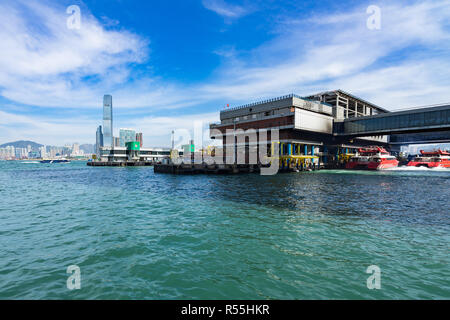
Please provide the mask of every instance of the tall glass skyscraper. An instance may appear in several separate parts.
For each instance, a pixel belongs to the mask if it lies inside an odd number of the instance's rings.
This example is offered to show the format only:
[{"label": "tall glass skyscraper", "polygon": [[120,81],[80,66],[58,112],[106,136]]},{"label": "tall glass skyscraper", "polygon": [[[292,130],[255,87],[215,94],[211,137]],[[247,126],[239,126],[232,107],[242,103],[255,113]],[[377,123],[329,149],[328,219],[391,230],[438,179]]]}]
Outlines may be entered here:
[{"label": "tall glass skyscraper", "polygon": [[103,147],[103,139],[102,126],[100,126],[97,128],[96,137],[96,150],[95,150],[97,157],[100,157],[100,147]]},{"label": "tall glass skyscraper", "polygon": [[113,136],[113,124],[112,103],[112,96],[110,95],[104,95],[103,104],[103,145],[106,147],[111,147],[111,149],[114,145]]}]

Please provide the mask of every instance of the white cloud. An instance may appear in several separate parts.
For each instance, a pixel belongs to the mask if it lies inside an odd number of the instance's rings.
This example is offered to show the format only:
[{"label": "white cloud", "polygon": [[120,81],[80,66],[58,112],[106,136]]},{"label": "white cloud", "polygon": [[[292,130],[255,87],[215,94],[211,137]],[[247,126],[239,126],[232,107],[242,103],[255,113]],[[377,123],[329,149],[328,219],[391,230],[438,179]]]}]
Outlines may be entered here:
[{"label": "white cloud", "polygon": [[[48,145],[58,144],[59,145],[77,143],[95,143],[95,132],[98,125],[101,125],[101,120],[83,117],[78,117],[62,118],[56,119],[48,116],[28,115],[20,115],[0,110],[0,144],[18,140],[29,140]],[[169,147],[171,143],[171,134],[172,130],[181,130],[188,133],[192,139],[194,135],[193,131],[195,123],[201,123],[203,127],[204,142],[208,145],[208,124],[219,120],[219,115],[215,112],[207,113],[173,116],[157,116],[131,117],[127,119],[114,119],[114,135],[118,136],[119,132],[119,128],[124,127],[134,128],[137,132],[142,132],[144,137],[144,145],[147,147],[154,146]]]},{"label": "white cloud", "polygon": [[445,61],[438,59],[432,58],[430,59],[423,59],[404,62],[397,65],[378,69],[374,71],[363,72],[336,80],[331,86],[345,88],[352,88],[352,92],[357,92],[368,100],[373,102],[390,110],[399,109],[430,104],[446,103],[450,103],[450,94],[448,89],[450,84],[450,77],[447,71],[450,69],[450,61]]},{"label": "white cloud", "polygon": [[163,116],[149,117],[138,119],[129,120],[134,124],[136,128],[141,128],[144,135],[144,146],[170,146],[171,142],[171,134],[172,130],[178,130],[181,132],[189,133],[191,139],[194,139],[194,126],[199,122],[203,128],[203,137],[205,145],[209,145],[209,132],[208,128],[210,123],[219,121],[219,116],[218,112],[210,112],[212,113],[207,113],[167,117]]},{"label": "white cloud", "polygon": [[0,63],[0,81],[1,95],[11,100],[31,105],[58,106],[92,106],[102,87],[116,85],[128,80],[129,64],[143,62],[147,57],[147,41],[127,31],[115,31],[107,30],[88,12],[81,10],[82,23],[80,30],[67,28],[66,21],[69,16],[63,7],[50,5],[33,0],[27,1],[5,2],[0,4]]},{"label": "white cloud", "polygon": [[205,8],[214,12],[222,17],[234,19],[235,18],[239,18],[248,14],[250,11],[249,9],[243,6],[236,5],[228,3],[223,0],[203,0],[202,2]]},{"label": "white cloud", "polygon": [[67,119],[55,119],[36,116],[28,116],[13,114],[8,112],[0,111],[0,141],[3,143],[19,140],[29,140],[44,144],[63,144],[76,142],[87,143],[93,143],[93,135],[95,137],[95,129],[97,125],[97,121],[80,117]]},{"label": "white cloud", "polygon": [[[313,90],[333,89],[337,87],[354,93],[380,97],[387,88],[381,86],[375,91],[359,90],[358,86],[352,87],[348,79],[362,74],[369,79],[372,73],[381,74],[386,58],[403,50],[403,65],[412,59],[408,50],[411,46],[422,46],[425,54],[438,48],[447,53],[435,59],[448,61],[450,8],[445,3],[438,1],[427,1],[410,5],[396,5],[389,2],[381,3],[382,29],[374,31],[366,28],[366,6],[357,7],[354,11],[332,15],[316,16],[304,21],[290,18],[278,26],[276,38],[243,55],[236,46],[229,46],[234,50],[225,55],[220,49],[213,52],[220,54],[225,62],[205,84],[184,84],[166,83],[161,79],[148,76],[134,78],[129,64],[145,61],[148,50],[148,41],[126,31],[111,31],[104,29],[98,21],[88,13],[82,12],[82,29],[73,31],[65,27],[67,15],[64,8],[56,8],[33,1],[22,2],[26,10],[5,3],[0,6],[0,36],[4,41],[0,42],[0,87],[3,96],[14,101],[31,105],[60,107],[98,107],[101,103],[101,98],[105,92],[114,94],[114,106],[121,108],[146,108],[159,109],[187,107],[217,101],[240,101],[253,100],[293,92],[308,95]],[[213,8],[236,8],[223,2],[209,2],[205,4]],[[439,84],[431,78],[428,87],[450,83],[441,75]],[[401,81],[396,87],[408,90],[407,81]],[[29,15],[30,11],[34,13],[32,24]],[[244,11],[236,9],[235,15]]]},{"label": "white cloud", "polygon": [[[303,21],[288,19],[277,29],[278,37],[247,54],[243,54],[241,58],[233,53],[229,65],[225,63],[217,73],[223,76],[203,86],[201,90],[213,95],[254,99],[293,92],[301,94],[308,94],[329,89],[341,88],[352,93],[379,101],[384,105],[394,108],[400,105],[433,103],[450,100],[450,92],[443,89],[450,86],[450,78],[444,66],[450,62],[450,5],[440,1],[428,1],[407,5],[403,4],[397,5],[390,2],[380,3],[382,23],[381,30],[369,30],[366,26],[367,15],[365,6],[358,7],[352,12],[316,17]],[[419,72],[417,80],[411,68]],[[371,86],[363,86],[367,82],[371,82]],[[434,92],[433,96],[425,92]],[[423,93],[419,95],[417,90]]]},{"label": "white cloud", "polygon": [[[82,29],[74,32],[65,28],[65,8],[52,7],[33,1],[20,1],[21,6],[0,3],[0,86],[2,95],[16,102],[38,106],[87,107],[99,108],[104,93],[113,93],[115,110],[127,108],[156,109],[171,109],[209,104],[218,111],[217,101],[243,103],[293,92],[306,95],[319,91],[340,88],[387,108],[396,108],[450,101],[450,75],[447,71],[450,66],[450,5],[441,1],[426,1],[410,3],[387,1],[378,4],[381,9],[381,30],[368,30],[366,24],[368,3],[348,12],[315,16],[303,21],[290,16],[277,26],[274,38],[249,52],[231,44],[215,51],[224,62],[210,78],[199,84],[167,83],[154,75],[134,76],[130,64],[146,61],[148,54],[148,41],[126,31],[108,31],[93,17],[83,13]],[[130,118],[123,126],[141,128],[147,138],[154,136],[154,144],[167,146],[171,130],[192,120],[191,116],[182,115],[178,117],[156,117]],[[226,18],[236,18],[245,15],[245,9],[219,1],[205,1],[204,5]],[[98,119],[87,126],[75,128],[69,135],[89,137],[92,142],[96,126],[102,122]],[[54,125],[51,119],[30,119],[29,126],[35,121],[43,123],[42,127],[16,132],[34,133],[38,136],[47,135],[46,128]],[[10,113],[9,120],[26,124],[22,118],[14,118]],[[207,112],[207,119],[219,114]],[[83,119],[70,119],[73,123]],[[63,131],[63,126],[56,129]]]}]

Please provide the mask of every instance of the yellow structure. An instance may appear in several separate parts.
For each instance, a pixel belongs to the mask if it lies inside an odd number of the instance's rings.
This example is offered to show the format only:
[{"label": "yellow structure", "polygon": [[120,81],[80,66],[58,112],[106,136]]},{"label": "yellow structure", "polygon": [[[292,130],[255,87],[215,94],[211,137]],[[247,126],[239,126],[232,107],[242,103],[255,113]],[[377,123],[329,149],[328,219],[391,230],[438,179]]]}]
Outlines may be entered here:
[{"label": "yellow structure", "polygon": [[350,161],[350,159],[354,156],[356,155],[352,153],[345,153],[347,154],[341,153],[338,155],[338,162],[341,164],[345,164]]},{"label": "yellow structure", "polygon": [[179,154],[178,150],[174,149],[173,148],[170,152],[170,158],[173,160],[179,158]]},{"label": "yellow structure", "polygon": [[[278,159],[281,168],[295,168],[297,167],[306,168],[313,164],[318,162],[320,158],[314,155],[301,155],[301,145],[294,143],[290,144],[289,148],[293,154],[285,154],[283,153],[285,143],[279,142],[272,142],[271,147],[271,157],[267,157],[271,161]],[[279,156],[275,151],[275,144],[279,144]]]}]

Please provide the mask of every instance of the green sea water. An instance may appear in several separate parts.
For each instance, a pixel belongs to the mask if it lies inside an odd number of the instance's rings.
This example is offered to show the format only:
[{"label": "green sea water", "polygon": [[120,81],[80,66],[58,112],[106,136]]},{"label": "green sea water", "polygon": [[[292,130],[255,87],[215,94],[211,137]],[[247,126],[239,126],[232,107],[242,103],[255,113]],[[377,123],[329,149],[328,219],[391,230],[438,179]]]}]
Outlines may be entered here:
[{"label": "green sea water", "polygon": [[[450,299],[450,170],[400,170],[381,172],[328,171],[282,174],[274,176],[244,175],[208,175],[182,176],[155,174],[151,167],[126,168],[88,167],[83,161],[67,164],[48,164],[0,161],[0,299]],[[78,265],[81,272],[81,290],[69,290],[66,285],[69,265]],[[368,290],[366,268],[376,264],[381,270],[381,289]]]}]

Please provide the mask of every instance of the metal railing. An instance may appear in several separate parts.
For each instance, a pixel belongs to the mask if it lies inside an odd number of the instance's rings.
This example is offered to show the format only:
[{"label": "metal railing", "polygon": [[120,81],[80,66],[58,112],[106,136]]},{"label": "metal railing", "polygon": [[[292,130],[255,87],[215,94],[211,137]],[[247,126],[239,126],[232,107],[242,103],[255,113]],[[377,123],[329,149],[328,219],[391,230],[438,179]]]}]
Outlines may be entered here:
[{"label": "metal railing", "polygon": [[233,111],[249,107],[257,105],[262,104],[279,101],[282,100],[295,97],[300,99],[304,99],[304,98],[298,95],[291,93],[293,94],[290,94],[274,98],[260,101],[247,104],[231,108],[221,111]]}]

